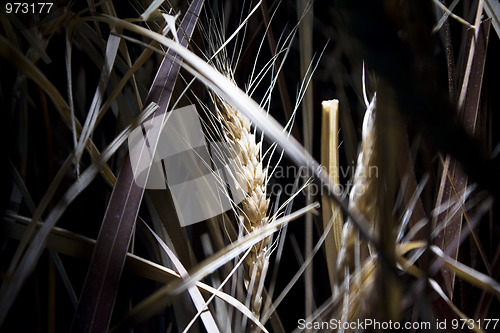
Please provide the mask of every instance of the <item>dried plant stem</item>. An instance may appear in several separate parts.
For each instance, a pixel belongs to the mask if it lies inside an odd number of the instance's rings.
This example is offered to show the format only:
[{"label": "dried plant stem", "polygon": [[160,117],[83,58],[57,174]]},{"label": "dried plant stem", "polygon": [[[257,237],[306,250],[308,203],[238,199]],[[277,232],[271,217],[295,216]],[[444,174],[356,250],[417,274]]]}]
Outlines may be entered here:
[{"label": "dried plant stem", "polygon": [[[322,122],[321,145],[321,155],[322,163],[329,175],[331,183],[336,186],[340,185],[339,180],[338,128],[339,108],[339,104],[338,100],[322,101]],[[333,227],[332,231],[327,237],[325,241],[325,247],[328,270],[331,287],[334,288],[335,284],[335,264],[337,260],[338,251],[340,250],[343,224],[343,220],[341,211],[338,207],[328,196],[324,195],[322,199],[323,227],[326,227],[333,217]]]}]

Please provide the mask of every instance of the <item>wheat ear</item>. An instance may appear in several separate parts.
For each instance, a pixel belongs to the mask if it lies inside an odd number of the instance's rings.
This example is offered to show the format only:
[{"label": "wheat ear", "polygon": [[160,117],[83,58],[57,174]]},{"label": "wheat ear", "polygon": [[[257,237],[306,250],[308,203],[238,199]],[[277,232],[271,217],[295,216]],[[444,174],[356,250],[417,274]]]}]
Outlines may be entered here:
[{"label": "wheat ear", "polygon": [[[364,216],[367,220],[372,222],[372,230],[376,230],[379,215],[377,210],[376,201],[377,186],[376,177],[376,151],[375,147],[376,135],[375,127],[376,105],[376,96],[374,96],[365,113],[362,131],[362,140],[358,157],[356,169],[350,194],[349,209],[359,214]],[[368,310],[359,306],[359,299],[366,298],[369,294],[373,280],[373,273],[371,269],[366,268],[366,264],[372,265],[369,254],[369,246],[359,238],[355,229],[349,220],[344,225],[342,237],[342,245],[339,253],[337,265],[338,281],[347,281],[352,279],[351,286],[356,288],[346,290],[351,301],[358,300],[355,304],[345,304],[344,309],[348,311],[342,315],[352,318],[352,316],[361,315],[360,310],[366,315]],[[345,274],[351,275],[351,277],[341,276]]]},{"label": "wheat ear", "polygon": [[[367,220],[372,222],[372,230],[376,230],[375,227],[377,223],[378,217],[376,202],[376,157],[375,142],[376,138],[375,123],[375,112],[376,96],[374,96],[365,113],[362,131],[362,139],[352,186],[349,199],[349,209],[359,214],[364,216]],[[349,220],[344,225],[342,244],[341,250],[339,256],[338,271],[342,271],[342,267],[348,266],[353,267],[354,263],[366,258],[368,248],[365,243],[361,244],[354,228]],[[357,249],[355,244],[359,244],[360,249]],[[354,254],[359,252],[359,256]]]},{"label": "wheat ear", "polygon": [[[242,208],[239,212],[240,217],[244,224],[245,233],[249,233],[268,223],[267,213],[269,204],[269,200],[266,195],[266,186],[267,170],[263,168],[261,154],[261,142],[257,143],[255,135],[252,131],[250,121],[219,98],[217,105],[219,121],[222,125],[225,138],[229,144],[235,161],[236,179],[245,191],[245,196],[242,202]],[[267,267],[269,254],[267,250],[268,238],[253,247],[244,262],[245,274],[245,285],[252,294],[251,309],[255,315],[259,317],[262,301],[258,288],[261,278]],[[251,281],[255,281],[253,287]]]},{"label": "wheat ear", "polygon": [[[251,123],[248,118],[239,113],[217,95],[211,93],[216,111],[217,121],[222,128],[222,135],[229,146],[230,155],[234,162],[234,179],[241,187],[244,193],[241,207],[235,209],[244,226],[244,232],[248,233],[268,223],[267,213],[269,205],[266,192],[267,172],[262,163],[262,144],[256,140],[256,135],[252,132]],[[262,278],[267,270],[269,254],[268,247],[269,239],[267,238],[253,247],[243,263],[245,274],[245,286],[251,295],[250,307],[255,316],[259,319],[262,303],[261,295],[263,286]],[[214,66],[234,83],[234,74],[225,48],[220,49],[216,46],[225,44],[219,33],[212,34],[209,30],[207,34],[209,46],[214,55],[213,60]]]}]

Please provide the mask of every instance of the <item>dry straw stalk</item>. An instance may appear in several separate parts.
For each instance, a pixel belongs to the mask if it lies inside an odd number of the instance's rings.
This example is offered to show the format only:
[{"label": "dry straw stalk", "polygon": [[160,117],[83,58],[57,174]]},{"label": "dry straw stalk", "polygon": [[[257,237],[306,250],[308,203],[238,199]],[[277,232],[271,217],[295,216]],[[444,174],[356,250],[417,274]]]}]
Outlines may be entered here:
[{"label": "dry straw stalk", "polygon": [[[331,183],[335,186],[340,186],[339,177],[338,130],[339,108],[339,100],[322,101],[322,123],[321,146],[321,161],[329,175]],[[333,227],[332,231],[327,237],[325,241],[325,246],[330,283],[333,289],[336,283],[335,280],[335,265],[338,253],[341,247],[341,243],[343,223],[343,218],[340,208],[326,195],[322,195],[322,203],[323,225],[325,229],[332,218],[333,220]]]}]

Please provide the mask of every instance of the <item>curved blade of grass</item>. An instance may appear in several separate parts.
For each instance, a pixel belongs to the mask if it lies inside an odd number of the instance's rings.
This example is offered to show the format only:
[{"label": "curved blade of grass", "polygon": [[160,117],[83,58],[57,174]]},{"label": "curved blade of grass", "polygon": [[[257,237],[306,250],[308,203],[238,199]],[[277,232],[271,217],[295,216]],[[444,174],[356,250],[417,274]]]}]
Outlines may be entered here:
[{"label": "curved blade of grass", "polygon": [[[411,262],[410,262],[404,257],[404,253],[418,248],[422,248],[427,245],[423,242],[412,242],[407,244],[400,244],[398,251],[398,260],[405,272],[407,272],[418,278],[422,278],[425,277],[424,273],[416,266]],[[431,278],[428,278],[428,282],[435,291],[441,298],[458,317],[465,320],[469,319],[450,299],[445,293],[437,281]],[[447,257],[439,248],[435,246],[431,246],[433,252],[442,258],[442,256]],[[479,327],[475,327],[472,329],[476,332],[484,332]],[[447,258],[451,261],[454,261],[449,257]],[[464,265],[463,266],[470,268]]]},{"label": "curved blade of grass", "polygon": [[476,42],[478,41],[480,30],[482,14],[483,14],[484,2],[483,0],[479,0],[475,17],[474,26],[470,27],[474,34],[472,41],[468,50],[468,53],[466,65],[462,79],[462,82],[458,102],[458,110],[461,110],[464,105],[468,88],[470,78],[476,50]]},{"label": "curved blade of grass", "polygon": [[47,64],[51,63],[51,59],[44,50],[45,46],[40,43],[40,39],[38,39],[30,32],[33,31],[24,26],[22,22],[14,15],[11,15],[9,18],[13,25],[20,33],[26,40],[30,46],[30,49],[35,53],[29,52],[27,53],[32,55],[29,57],[36,61],[39,57]]},{"label": "curved blade of grass", "polygon": [[[222,282],[218,281],[219,282],[213,282],[218,284],[217,291],[219,292],[226,284],[230,279],[234,278],[236,272],[250,252],[252,250],[248,249],[244,254],[240,256],[240,258],[229,273],[226,278]],[[251,318],[251,320],[265,332],[268,332],[265,328],[252,313],[247,306],[244,306],[244,309],[250,313],[251,313],[255,320]],[[195,321],[200,315],[199,311],[192,319],[188,325],[187,325],[183,331],[183,333],[188,333]],[[223,315],[227,321],[233,317],[227,312],[223,312],[218,309],[219,314]],[[205,302],[204,307],[208,306],[216,296],[216,294],[214,294]],[[228,321],[223,328],[226,331],[230,330],[230,323]],[[246,327],[246,318],[243,319],[241,327]]]},{"label": "curved blade of grass", "polygon": [[[101,332],[107,330],[114,305],[119,281],[125,260],[128,246],[130,242],[144,192],[146,184],[138,184],[134,179],[133,169],[129,156],[127,156],[121,170],[116,185],[113,190],[98,238],[92,261],[87,275],[71,330],[73,332]],[[163,121],[180,67],[179,63],[171,60],[167,55],[163,60],[150,90],[147,100],[156,102],[160,107],[152,116]],[[182,45],[186,46],[193,32],[204,1],[193,1],[182,21],[182,26],[177,33]],[[160,129],[149,129],[148,138],[150,147],[155,151],[160,135]],[[171,48],[167,53],[171,58],[179,57]],[[146,175],[150,172],[148,167]]]},{"label": "curved blade of grass", "polygon": [[[408,139],[408,134],[403,128],[404,134],[404,138],[401,144],[399,157],[400,169],[400,181],[404,186],[402,190],[403,199],[406,205],[397,237],[397,242],[401,242],[407,231],[408,227],[412,228],[414,226],[422,219],[426,218],[426,215],[421,197],[421,194],[425,187],[430,176],[425,174],[419,184],[417,181],[413,163],[413,159]],[[420,236],[420,238],[424,238],[424,236]]]},{"label": "curved blade of grass", "polygon": [[[277,79],[278,87],[280,95],[284,113],[287,121],[293,118],[293,108],[291,103],[287,85],[285,77],[284,72],[280,70],[281,66],[281,60],[277,56],[276,59],[273,63],[274,67],[277,72]],[[266,28],[266,32],[270,50],[273,57],[277,55],[277,49],[276,42],[274,36],[273,30],[270,24],[269,9],[265,0],[260,2],[263,21]],[[295,138],[300,142],[301,134],[297,126],[292,126],[290,131]]]},{"label": "curved blade of grass", "polygon": [[94,129],[97,118],[98,112],[102,102],[107,84],[116,58],[121,38],[117,36],[111,31],[106,46],[105,61],[102,69],[100,78],[88,113],[83,127],[81,131],[79,140],[75,150],[75,161],[78,168],[85,146],[90,136]]},{"label": "curved blade of grass", "polygon": [[439,257],[439,258],[443,260],[444,264],[448,269],[453,271],[457,275],[468,282],[477,287],[490,292],[500,297],[500,283],[499,283],[490,277],[460,262],[445,254],[441,249],[434,245],[429,248]]},{"label": "curved blade of grass", "polygon": [[[125,86],[129,80],[134,74],[150,57],[153,53],[153,50],[146,48],[141,54],[135,61],[128,71],[121,77],[114,90],[109,95],[106,101],[102,106],[99,112],[96,124],[98,124],[107,111],[111,106],[113,102],[118,96]],[[150,46],[152,47],[157,46],[157,42],[153,42]],[[139,106],[142,108],[142,102],[138,99]],[[125,36],[121,36],[122,38]]]},{"label": "curved blade of grass", "polygon": [[499,38],[500,38],[500,4],[498,1],[492,0],[485,0],[484,8],[487,14],[491,19],[492,17],[492,23],[495,30]]},{"label": "curved blade of grass", "polygon": [[[60,259],[58,255],[55,251],[49,250],[50,254],[63,282],[67,292],[68,296],[75,307],[77,303],[76,296],[63,264]],[[36,207],[20,175],[13,165],[9,163],[12,171],[13,177],[14,182],[21,193],[23,200],[28,207],[30,213],[34,215],[36,211]],[[19,239],[22,239],[24,234],[24,229]],[[34,225],[34,223],[31,224]]]},{"label": "curved blade of grass", "polygon": [[265,324],[272,314],[274,313],[281,302],[298,280],[303,273],[305,272],[312,261],[316,253],[318,252],[329,233],[334,224],[334,220],[330,219],[328,224],[325,228],[323,233],[310,253],[306,253],[306,258],[301,266],[281,293],[269,308],[262,316],[262,322]]},{"label": "curved blade of grass", "polygon": [[[479,111],[479,106],[487,49],[491,19],[482,22],[476,35],[470,32],[469,37],[470,48],[474,48],[474,52],[470,54],[471,60],[469,60],[471,64],[470,73],[463,73],[468,77],[464,82],[471,82],[467,85],[463,84],[461,95],[464,94],[463,101],[458,103],[463,103],[462,120],[465,128],[472,137],[476,131],[477,122]],[[436,206],[440,205],[444,202],[451,200],[455,200],[461,202],[466,199],[458,195],[468,186],[468,177],[458,166],[456,161],[447,156],[444,165]],[[438,222],[449,221],[439,236],[440,247],[444,249],[457,238],[460,238],[463,218],[466,213],[465,209],[461,208],[459,212],[451,214],[449,209],[439,215]],[[442,273],[447,292],[451,298],[453,294],[455,275],[454,270],[443,270]],[[458,255],[458,247],[454,252],[450,254],[452,258],[457,259]]]},{"label": "curved blade of grass", "polygon": [[[362,236],[374,245],[375,249],[381,249],[371,235],[366,219],[361,215],[349,210],[344,200],[337,196],[327,174],[315,159],[293,138],[288,136],[281,125],[272,117],[267,114],[258,104],[232,82],[189,50],[162,35],[130,23],[111,17],[102,15],[89,18],[90,19],[100,21],[119,26],[123,28],[156,40],[167,47],[171,48],[183,58],[182,66],[189,71],[205,84],[226,100],[230,105],[250,119],[261,131],[265,132],[268,139],[275,142],[282,147],[293,162],[299,166],[303,166],[320,181],[328,194],[341,208],[343,212],[351,218],[354,224],[360,231]],[[382,262],[386,261],[382,253]]]},{"label": "curved blade of grass", "polygon": [[[199,291],[196,287],[189,287],[188,291],[199,313],[201,313],[201,318],[208,332],[220,332],[210,312],[204,309],[208,309],[205,305],[205,301]],[[157,241],[168,256],[178,271],[181,277],[184,278],[188,278],[188,273],[185,268],[180,261],[160,237],[146,224],[145,225]]]},{"label": "curved blade of grass", "polygon": [[182,293],[202,279],[210,274],[248,249],[269,236],[285,224],[290,222],[319,207],[318,203],[314,203],[295,212],[257,229],[232,243],[212,256],[206,259],[188,272],[188,278],[168,284],[160,289],[143,301],[130,311],[126,318],[111,330],[113,332],[119,332],[125,327],[139,323],[153,316],[171,303],[175,297]]},{"label": "curved blade of grass", "polygon": [[192,248],[185,228],[180,225],[180,222],[176,212],[172,197],[167,191],[161,190],[147,190],[147,200],[151,201],[150,210],[156,211],[161,224],[164,228],[172,242],[173,248],[178,257],[185,267],[189,269],[193,267],[196,261],[196,257]]},{"label": "curved blade of grass", "polygon": [[75,148],[77,144],[77,136],[75,120],[76,120],[75,113],[75,106],[73,92],[73,81],[72,58],[72,45],[71,41],[73,37],[72,31],[66,28],[65,39],[66,48],[65,52],[66,74],[67,86],[68,100],[68,104],[70,116],[70,121],[72,134],[73,144],[73,148]]},{"label": "curved blade of grass", "polygon": [[[302,105],[302,117],[303,123],[302,130],[304,148],[311,153],[313,150],[313,124],[314,120],[313,99],[313,89],[312,82],[306,78],[311,75],[310,68],[312,60],[313,7],[314,2],[306,0],[300,0],[298,3],[297,13],[300,21],[299,30],[300,60],[300,74],[304,81],[310,83],[306,85],[301,103]],[[314,309],[313,280],[313,262],[306,266],[304,277],[305,301],[305,316],[311,315]],[[305,257],[312,257],[313,251],[313,216],[309,213],[305,218],[305,235]],[[306,188],[306,204],[312,203],[313,199],[310,188]]]},{"label": "curved blade of grass", "polygon": [[[48,215],[45,222],[34,236],[21,259],[18,266],[13,273],[9,275],[9,279],[5,279],[2,285],[0,303],[0,325],[5,319],[10,308],[28,275],[33,271],[46,243],[49,234],[68,206],[91,182],[100,171],[106,163],[126,140],[131,130],[146,117],[156,110],[157,106],[151,106],[144,111],[134,122],[118,135],[108,147],[103,151],[102,155],[93,162],[70,187]],[[42,210],[39,205],[35,214],[36,219],[32,220],[34,229],[36,225],[36,221],[39,221],[44,209]],[[64,167],[70,167],[73,156],[72,153],[67,159]],[[25,232],[22,239],[26,239],[26,245],[30,238]],[[47,196],[51,196],[55,193],[49,190]],[[51,200],[47,197],[47,201]]]},{"label": "curved blade of grass", "polygon": [[[144,21],[145,21],[149,20],[153,13],[157,11],[160,6],[166,1],[164,0],[153,0],[145,11],[140,15],[140,19]],[[171,30],[174,31],[175,31],[175,29]]]},{"label": "curved blade of grass", "polygon": [[448,11],[445,11],[440,19],[433,29],[433,33],[438,31],[439,30],[440,30],[444,23],[445,23],[457,4],[458,4],[460,0],[455,0],[447,7]]},{"label": "curved blade of grass", "polygon": [[[429,278],[428,281],[431,286],[436,292],[447,304],[460,318],[465,320],[468,321],[469,319],[447,296],[441,288],[439,284],[434,280]],[[475,325],[471,328],[474,332],[481,333],[485,333],[485,331],[484,331],[477,326],[479,325]]]},{"label": "curved blade of grass", "polygon": [[[453,18],[464,25],[470,28],[473,28],[473,25],[472,25],[464,19],[463,18],[458,16],[451,12],[453,4],[448,8],[442,3],[438,0],[433,0],[434,4],[442,10],[444,11],[445,15],[447,15]],[[439,21],[438,24],[436,27],[440,26],[439,25]]]},{"label": "curved blade of grass", "polygon": [[[47,238],[46,248],[62,254],[89,261],[96,242],[95,240],[67,230],[57,227],[53,227]],[[162,283],[169,283],[176,279],[180,279],[181,275],[169,268],[160,265],[138,256],[131,253],[127,253],[125,264],[126,270],[141,277]],[[235,308],[251,320],[258,326],[261,325],[257,318],[253,315],[251,311],[235,298],[202,282],[197,282],[196,286],[206,292],[217,297]],[[32,219],[15,214],[9,213],[6,216],[10,219],[6,221],[4,230],[7,236],[16,240],[20,240]],[[44,224],[38,222],[35,227],[38,229]],[[261,327],[265,331],[265,328]]]},{"label": "curved blade of grass", "polygon": [[[0,57],[4,58],[15,66],[24,74],[32,80],[48,95],[58,111],[67,127],[71,130],[73,127],[69,106],[56,88],[38,68],[21,53],[6,39],[0,35]],[[114,184],[115,180],[115,177],[108,165],[105,165],[102,171],[102,173],[106,181],[110,184]],[[88,141],[87,148],[92,157],[95,159],[99,156],[99,152],[92,141]],[[75,125],[77,133],[81,133],[81,124],[75,119]]]},{"label": "curved blade of grass", "polygon": [[[43,214],[48,206],[61,182],[69,169],[70,169],[74,155],[70,154],[61,167],[41,200],[33,214],[33,221],[27,230],[14,254],[8,269],[7,274],[9,276],[13,275],[19,262],[20,261],[25,250],[29,243],[34,231],[36,221],[40,221]],[[8,283],[4,283],[0,291],[3,296],[4,289],[10,288]]]}]

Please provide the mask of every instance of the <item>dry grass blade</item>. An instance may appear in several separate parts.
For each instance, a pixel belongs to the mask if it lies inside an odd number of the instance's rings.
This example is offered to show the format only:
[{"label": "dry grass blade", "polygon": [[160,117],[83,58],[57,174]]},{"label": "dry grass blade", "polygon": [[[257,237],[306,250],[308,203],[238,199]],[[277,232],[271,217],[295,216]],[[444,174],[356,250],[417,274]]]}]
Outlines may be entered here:
[{"label": "dry grass blade", "polygon": [[[429,283],[431,286],[436,292],[447,304],[459,317],[467,322],[470,320],[463,312],[459,310],[459,309],[448,297],[441,288],[440,286],[435,280],[429,279]],[[467,326],[469,328],[475,332],[480,333],[485,333],[485,331],[481,329],[478,325],[472,325],[472,327]]]},{"label": "dry grass blade", "polygon": [[[5,319],[10,308],[28,275],[31,273],[44,247],[50,232],[62,215],[68,206],[90,183],[101,170],[106,163],[125,141],[133,126],[144,121],[144,117],[150,116],[158,107],[151,104],[132,124],[116,137],[114,141],[105,149],[100,157],[96,160],[82,173],[80,178],[74,183],[70,187],[48,215],[43,225],[33,237],[14,272],[2,285],[2,294],[0,306],[0,324]],[[66,167],[73,158],[73,153],[66,159]],[[33,219],[31,229],[39,219],[35,220]],[[40,211],[38,216],[41,217],[42,211]]]},{"label": "dry grass blade", "polygon": [[[159,7],[163,5],[164,0],[155,0],[151,2],[146,10],[141,14],[140,19],[144,21],[151,19],[154,14],[158,14],[159,10],[158,12]],[[174,31],[176,30],[171,30]]]},{"label": "dry grass blade", "polygon": [[[220,284],[217,289],[213,288],[217,291],[216,292],[220,292],[220,291],[233,276],[245,259],[251,250],[251,248],[244,253],[242,257],[234,267],[225,279]],[[262,331],[267,332],[265,328],[254,315],[247,307],[243,305],[245,311],[241,312],[246,315],[246,311],[252,315],[249,317]],[[193,324],[202,313],[202,312],[198,311],[198,312],[192,319],[188,326],[184,329],[183,333],[189,332]],[[202,305],[205,307],[216,297],[216,293],[215,293]],[[226,327],[223,328],[228,331],[231,323],[226,323]],[[246,325],[242,325],[243,328]]]},{"label": "dry grass blade", "polygon": [[323,233],[314,247],[311,251],[307,256],[299,269],[294,275],[290,281],[273,303],[265,312],[262,318],[262,322],[266,323],[269,318],[270,318],[286,295],[304,273],[311,263],[315,255],[320,249],[332,228],[334,221],[330,220]]},{"label": "dry grass blade", "polygon": [[[266,28],[267,39],[271,50],[272,55],[276,58],[273,65],[278,73],[277,81],[284,112],[286,117],[287,121],[291,119],[293,115],[291,114],[292,107],[288,90],[284,74],[281,70],[281,61],[276,55],[277,51],[276,42],[274,36],[273,30],[270,24],[269,9],[267,5],[266,1],[261,1],[260,5],[264,24]],[[291,131],[292,135],[298,140],[300,141],[301,134],[296,126],[292,126]]]},{"label": "dry grass blade", "polygon": [[[488,19],[481,22],[480,26],[475,30],[470,29],[470,33],[475,32],[474,36],[471,36],[469,40],[470,47],[474,46],[474,50],[473,57],[470,61],[472,62],[469,77],[470,85],[466,86],[464,83],[461,89],[465,90],[463,104],[458,104],[464,108],[459,110],[462,114],[462,120],[465,128],[468,132],[469,135],[474,135],[476,131],[481,93],[489,39],[489,35],[491,24],[491,19]],[[466,71],[464,75],[468,74]]]},{"label": "dry grass blade", "polygon": [[73,89],[72,49],[71,41],[72,37],[72,32],[68,28],[65,35],[66,52],[65,56],[66,70],[67,88],[68,96],[68,104],[70,116],[71,132],[72,130],[73,147],[76,147],[78,138],[77,139],[78,135],[76,129],[75,106],[74,100]]},{"label": "dry grass blade", "polygon": [[[146,195],[146,203],[150,206],[150,210],[154,211],[157,214],[160,221],[157,225],[163,227],[170,239],[174,250],[185,267],[188,269],[194,266],[196,260],[186,229],[181,224],[172,198],[170,194],[163,190],[147,190]],[[158,230],[155,224],[155,230]]]},{"label": "dry grass blade", "polygon": [[28,42],[30,46],[30,50],[26,53],[34,63],[40,58],[48,65],[51,61],[50,57],[47,54],[45,50],[47,44],[39,37],[41,36],[36,36],[29,30],[23,24],[17,17],[13,16],[14,17],[9,17],[10,22],[13,24],[15,29],[19,31]]},{"label": "dry grass blade", "polygon": [[[85,260],[90,261],[91,257],[96,241],[91,239],[58,227],[54,227],[47,239],[46,247],[56,252]],[[127,252],[125,264],[125,269],[132,273],[145,278],[162,283],[169,283],[176,279],[181,279],[181,275],[173,270]],[[229,304],[235,308],[247,317],[265,332],[265,328],[252,313],[251,311],[235,298],[208,285],[197,281],[196,286],[202,290],[211,294]],[[7,235],[13,239],[20,240],[32,219],[9,213],[8,217],[15,221],[8,222],[4,229]],[[42,224],[38,223],[36,227],[39,229]]]},{"label": "dry grass blade", "polygon": [[98,84],[84,125],[81,131],[78,143],[75,149],[75,153],[77,169],[81,159],[81,156],[89,138],[95,128],[98,112],[100,108],[105,90],[107,84],[115,61],[121,39],[112,32],[110,35],[106,44],[106,50],[105,59]]},{"label": "dry grass blade", "polygon": [[[449,9],[442,3],[438,0],[433,0],[434,4],[441,9],[448,15],[464,25],[470,28],[471,28],[475,27],[461,17],[458,16],[452,13],[450,9]],[[450,8],[452,7],[451,5]]]},{"label": "dry grass blade", "polygon": [[[0,291],[1,298],[0,305],[0,324],[4,321],[10,308],[26,277],[32,269],[38,258],[41,249],[41,245],[34,247],[38,236],[40,244],[44,242],[46,235],[40,236],[40,232],[35,235],[33,241],[32,238],[35,231],[36,222],[40,220],[43,213],[47,207],[60,183],[71,165],[73,154],[71,154],[66,160],[56,176],[54,180],[39,204],[33,215],[34,219],[24,234],[18,247],[13,257],[7,274],[8,278],[3,281]],[[29,253],[33,258],[28,257]],[[27,247],[26,254],[24,252]]]},{"label": "dry grass blade", "polygon": [[481,289],[494,293],[498,297],[500,297],[500,283],[499,283],[490,277],[473,269],[468,266],[457,261],[444,253],[441,249],[436,246],[431,246],[431,250],[443,261],[445,266],[459,276],[465,280]]},{"label": "dry grass blade", "polygon": [[[312,44],[313,22],[313,1],[301,0],[298,3],[297,13],[300,21],[299,30],[300,58],[300,69],[301,77],[307,82],[307,76],[313,74],[309,72],[309,67],[312,62],[312,56],[313,48]],[[313,152],[313,123],[314,119],[313,100],[313,89],[312,82],[306,86],[302,101],[303,139],[304,146],[307,151]],[[305,316],[309,316],[313,311],[314,304],[313,285],[313,263],[311,262],[306,269],[304,277],[305,281]],[[305,255],[308,256],[313,252],[313,218],[310,214],[306,215],[305,226]],[[306,188],[306,204],[312,203],[313,199],[310,188]]]},{"label": "dry grass blade", "polygon": [[[313,2],[306,0],[300,0],[298,8],[297,8],[299,20],[301,23],[299,26],[299,40],[301,53],[300,58],[300,66],[301,76],[305,81],[309,73],[309,67],[312,62],[312,56],[313,48],[312,43],[313,21]],[[302,133],[304,142],[304,146],[308,151],[312,151],[313,141],[313,104],[313,89],[312,84],[309,84],[306,89],[302,102],[303,120],[304,124]]]},{"label": "dry grass blade", "polygon": [[427,218],[421,198],[421,194],[427,182],[429,177],[425,176],[421,183],[422,184],[417,184],[413,162],[409,145],[407,139],[405,138],[402,144],[400,157],[401,173],[400,177],[401,179],[401,183],[405,185],[403,189],[403,199],[406,203],[407,207],[401,222],[400,232],[399,232],[397,241],[400,241],[408,226],[413,227],[420,221]]},{"label": "dry grass blade", "polygon": [[454,0],[449,6],[439,21],[436,25],[433,30],[433,32],[440,30],[443,25],[447,20],[450,14],[458,3],[459,3],[460,0]]},{"label": "dry grass blade", "polygon": [[498,1],[492,0],[485,0],[484,8],[487,14],[491,19],[492,17],[492,23],[494,28],[497,33],[497,34],[500,39],[500,4]]},{"label": "dry grass blade", "polygon": [[473,64],[474,62],[474,57],[476,50],[476,43],[477,43],[480,31],[481,20],[483,11],[484,0],[479,0],[478,2],[477,9],[474,26],[470,27],[474,32],[473,40],[470,44],[466,65],[458,101],[458,110],[461,110],[464,105],[465,100],[468,89],[469,82]]},{"label": "dry grass blade", "polygon": [[[120,278],[128,248],[144,192],[147,176],[143,180],[143,184],[138,184],[134,178],[133,169],[130,159],[127,155],[121,170],[107,209],[99,235],[93,257],[85,282],[72,326],[72,332],[100,332],[106,330],[110,321],[118,286],[116,282]],[[151,117],[159,119],[163,122],[177,76],[180,68],[179,64],[165,57],[153,83],[147,100],[156,102],[160,107]],[[193,1],[183,19],[177,36],[183,45],[186,46],[192,34],[204,1]],[[148,130],[149,148],[155,151],[160,135],[160,129],[154,128]],[[166,53],[173,57],[178,57],[173,49]],[[146,176],[151,166],[146,170]],[[147,149],[144,145],[141,149]]]},{"label": "dry grass blade", "polygon": [[[49,96],[68,128],[72,130],[75,126],[78,134],[81,130],[81,126],[79,122],[75,120],[75,123],[72,122],[72,118],[69,106],[51,81],[30,61],[13,46],[10,42],[0,35],[0,56],[3,57],[10,62],[31,79]],[[109,184],[114,184],[116,178],[109,167],[106,164],[102,171],[103,176]],[[92,141],[87,141],[87,148],[94,159],[100,154]]]},{"label": "dry grass blade", "polygon": [[[134,74],[150,57],[154,52],[151,48],[157,46],[157,43],[153,42],[148,46],[136,60],[127,72],[123,75],[113,91],[109,96],[106,101],[102,106],[102,107],[99,111],[98,117],[96,123],[98,124],[104,116],[106,112],[111,106],[113,102],[118,96],[125,86],[126,84]],[[141,110],[143,106],[140,98],[137,98],[137,102]],[[125,38],[125,35],[120,37]]]},{"label": "dry grass blade", "polygon": [[371,0],[320,2],[312,0],[174,0],[55,1],[51,10],[36,3],[27,7],[8,2],[0,4],[0,108],[5,111],[0,124],[6,151],[0,157],[11,169],[0,181],[0,331],[16,333],[37,331],[92,332],[368,332],[378,327],[351,327],[359,322],[390,323],[409,331],[436,330],[475,323],[474,333],[492,330],[500,303],[500,264],[499,225],[500,171],[499,93],[495,85],[500,77],[500,8],[497,0],[375,1]]},{"label": "dry grass blade", "polygon": [[[476,271],[470,270],[470,268],[453,260],[447,256],[436,246],[431,246],[431,250],[440,258],[445,261],[445,265],[449,267],[449,269],[462,272],[462,268],[468,272],[464,274],[466,279],[486,290],[491,290],[491,283],[498,284],[492,279]],[[417,267],[403,257],[405,253],[414,249],[423,248],[427,245],[423,242],[410,242],[412,243],[399,244],[397,252],[398,256],[398,260],[403,267],[404,271],[408,272],[418,278],[425,278],[424,273]],[[445,293],[442,289],[440,284],[435,279],[428,278],[429,284],[439,296],[456,315],[465,321],[470,320],[452,301]],[[469,328],[476,332],[485,332],[477,325],[471,326]],[[484,288],[484,284],[489,284],[488,288]],[[496,295],[499,292],[495,292]]]},{"label": "dry grass blade", "polygon": [[[76,307],[77,301],[72,285],[66,273],[64,266],[59,257],[58,253],[50,249],[50,255],[59,273],[67,292],[72,304]],[[36,209],[37,209],[21,176],[12,164],[9,164],[12,170],[14,182],[21,193],[23,200],[27,205],[31,214],[35,217]],[[27,232],[22,231],[18,233],[18,237],[16,238],[11,235],[7,227],[7,235],[12,238],[16,239],[21,240],[26,237]],[[33,226],[36,224],[32,222],[30,225],[30,230],[29,234],[33,234],[34,231]],[[30,220],[35,222],[35,219]],[[56,287],[53,285],[54,289]],[[19,212],[15,211],[17,213]]]},{"label": "dry grass blade", "polygon": [[[72,160],[74,156],[72,153],[65,161],[51,183],[45,194],[42,198],[37,208],[33,213],[33,222],[28,229],[26,233],[23,237],[13,257],[7,274],[12,275],[21,259],[24,252],[29,243],[34,231],[36,221],[39,221],[49,204],[51,200],[52,200],[57,189],[60,185],[65,175],[70,168]],[[2,288],[6,288],[3,285]]]},{"label": "dry grass blade", "polygon": [[[341,208],[344,213],[351,217],[353,223],[360,231],[361,235],[377,248],[378,244],[371,236],[366,219],[355,212],[349,210],[343,200],[336,195],[334,187],[330,184],[328,174],[321,168],[319,164],[295,139],[288,136],[283,132],[283,128],[275,119],[271,117],[253,100],[224,76],[191,52],[163,36],[148,30],[126,22],[109,17],[92,17],[93,20],[101,21],[116,25],[154,39],[172,49],[185,60],[181,64],[184,68],[194,74],[197,78],[219,94],[229,104],[249,118],[260,130],[266,133],[268,139],[272,140],[285,150],[286,154],[299,166],[303,166],[322,183],[327,193]],[[384,255],[381,253],[381,258],[385,265]]]},{"label": "dry grass blade", "polygon": [[212,256],[206,259],[188,272],[188,278],[181,281],[176,281],[165,286],[143,301],[130,311],[125,319],[112,329],[112,332],[120,331],[125,327],[139,323],[149,318],[171,303],[175,297],[182,293],[199,281],[259,242],[268,237],[278,229],[288,223],[319,207],[318,203],[314,203],[286,216],[264,226],[241,238],[222,249]]},{"label": "dry grass blade", "polygon": [[[197,287],[192,287],[187,289],[199,313],[201,313],[201,318],[208,332],[219,332],[218,328],[213,317],[206,307],[205,302],[202,296]],[[150,228],[146,224],[146,226],[168,256],[176,268],[182,278],[184,279],[188,277],[188,273],[180,261],[157,234]]]},{"label": "dry grass blade", "polygon": [[[486,58],[486,52],[488,43],[489,31],[491,20],[481,22],[478,35],[474,35],[475,30],[472,29],[469,34],[469,47],[475,44],[470,73],[470,84],[462,86],[462,90],[465,90],[462,113],[462,121],[469,135],[473,136],[477,129],[477,122],[479,111],[479,105]],[[443,171],[437,200],[436,207],[448,201],[464,202],[465,198],[462,198],[459,194],[464,192],[468,184],[468,177],[459,167],[456,161],[447,156],[443,166]],[[444,249],[457,238],[460,238],[462,226],[463,217],[466,212],[462,207],[459,212],[451,214],[451,207],[438,216],[438,220],[432,222],[440,224],[446,221],[446,226],[438,236],[436,242]],[[446,290],[451,299],[455,288],[454,287],[455,274],[453,270],[444,270],[443,268],[442,273]],[[457,259],[458,255],[458,246],[450,257]],[[463,75],[467,75],[466,71]]]}]

